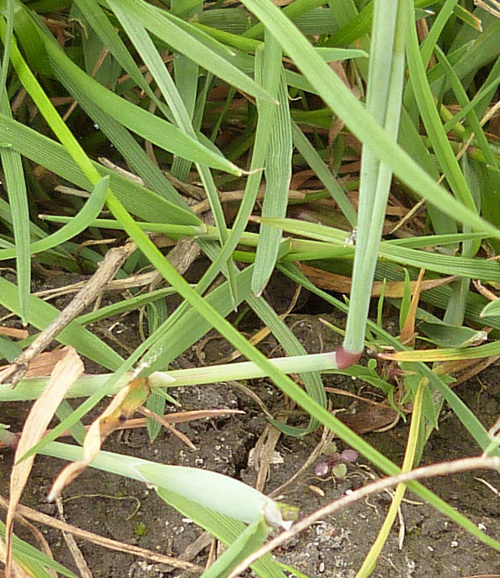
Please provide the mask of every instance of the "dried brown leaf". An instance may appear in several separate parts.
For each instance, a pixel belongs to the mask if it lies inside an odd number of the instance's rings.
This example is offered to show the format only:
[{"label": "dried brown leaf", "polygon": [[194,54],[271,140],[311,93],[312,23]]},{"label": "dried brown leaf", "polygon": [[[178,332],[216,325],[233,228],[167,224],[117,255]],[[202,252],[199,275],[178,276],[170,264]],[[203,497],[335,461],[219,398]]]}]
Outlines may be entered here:
[{"label": "dried brown leaf", "polygon": [[26,372],[25,377],[41,377],[50,375],[59,361],[63,359],[66,354],[65,352],[65,348],[61,349],[57,349],[49,352],[45,352],[38,355],[30,362]]},{"label": "dried brown leaf", "polygon": [[[351,278],[336,274],[303,264],[299,264],[301,269],[311,282],[313,282],[319,288],[340,293],[350,294],[351,288]],[[384,296],[388,298],[402,298],[405,290],[404,282],[388,281],[385,285]],[[420,283],[420,292],[425,291],[451,282],[456,277],[445,277],[447,278],[425,280]],[[377,281],[373,283],[371,294],[372,297],[377,297],[381,295],[383,283]],[[413,295],[417,288],[418,281],[410,281],[410,289]]]},{"label": "dried brown leaf", "polygon": [[52,487],[48,496],[48,501],[53,501],[59,497],[63,489],[84,471],[96,456],[100,450],[103,442],[112,432],[120,427],[123,422],[133,415],[149,396],[151,391],[148,378],[135,378],[118,393],[103,413],[91,425],[87,433],[83,446],[83,459],[68,465],[60,472]]},{"label": "dried brown leaf", "polygon": [[19,329],[7,327],[0,327],[0,335],[2,335],[16,339],[26,339],[29,335],[28,331],[23,329]]},{"label": "dried brown leaf", "polygon": [[425,269],[421,269],[414,289],[412,287],[412,299],[404,325],[402,329],[400,339],[402,343],[413,345],[415,340],[415,327],[417,310],[422,288],[423,277],[425,273]]},{"label": "dried brown leaf", "polygon": [[11,473],[10,488],[10,500],[6,523],[6,539],[7,553],[6,568],[8,576],[11,566],[11,544],[13,525],[15,512],[32,468],[35,456],[31,456],[22,461],[18,461],[39,442],[55,412],[71,386],[84,371],[83,363],[75,349],[68,346],[63,349],[64,356],[56,365],[53,370],[47,387],[33,405],[24,426],[15,455],[15,464]]}]

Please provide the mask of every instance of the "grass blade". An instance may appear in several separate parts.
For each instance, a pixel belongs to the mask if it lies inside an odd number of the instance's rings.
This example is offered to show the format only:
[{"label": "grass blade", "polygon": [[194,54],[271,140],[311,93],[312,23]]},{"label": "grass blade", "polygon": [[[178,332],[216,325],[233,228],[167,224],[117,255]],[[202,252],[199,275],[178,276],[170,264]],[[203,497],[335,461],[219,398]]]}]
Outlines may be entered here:
[{"label": "grass blade", "polygon": [[[218,52],[214,51],[212,47],[200,41],[200,31],[174,16],[149,4],[136,0],[123,0],[120,4],[121,8],[128,13],[130,17],[136,19],[147,29],[176,51],[186,55],[208,71],[244,92],[261,99],[273,101],[272,97],[263,88],[233,65]],[[227,55],[230,51],[223,50]]]},{"label": "grass blade", "polygon": [[[279,105],[275,112],[265,167],[266,189],[262,210],[262,216],[279,218],[285,216],[288,202],[288,194],[292,171],[291,167],[292,147],[291,121],[288,100],[288,94],[282,64],[275,75],[278,80],[278,99]],[[259,243],[257,248],[254,273],[252,280],[252,289],[255,295],[259,296],[264,290],[274,269],[280,250],[281,230],[263,224],[260,229]],[[270,58],[275,58],[281,63],[281,50],[278,44],[270,35],[266,34],[265,50],[275,52]]]},{"label": "grass blade", "polygon": [[[99,215],[104,205],[109,184],[109,177],[103,177],[98,183],[91,194],[90,198],[80,212],[58,231],[28,246],[29,255],[49,250],[62,244],[79,234],[91,225]],[[17,253],[18,248],[14,249],[0,250],[0,260],[11,259]]]},{"label": "grass blade", "polygon": [[[398,146],[356,99],[349,90],[314,50],[310,43],[296,28],[277,7],[267,0],[243,0],[244,4],[262,21],[280,43],[285,51],[295,62],[306,78],[321,96],[325,102],[349,127],[354,134],[367,146],[375,151],[380,159],[407,185],[442,211],[458,221],[467,222],[476,230],[488,231],[496,238],[500,238],[500,232],[479,217],[475,211],[471,211],[442,188]],[[411,27],[415,26],[412,18]]]}]

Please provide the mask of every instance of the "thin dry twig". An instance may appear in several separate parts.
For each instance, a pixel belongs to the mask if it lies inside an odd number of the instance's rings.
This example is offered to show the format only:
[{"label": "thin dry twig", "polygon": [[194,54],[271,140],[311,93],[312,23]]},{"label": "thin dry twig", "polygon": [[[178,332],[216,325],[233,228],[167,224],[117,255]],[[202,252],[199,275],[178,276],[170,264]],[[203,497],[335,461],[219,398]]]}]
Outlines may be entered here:
[{"label": "thin dry twig", "polygon": [[268,424],[256,444],[254,453],[256,464],[258,471],[257,480],[255,486],[256,489],[263,492],[269,475],[270,467],[275,451],[276,446],[278,442],[282,432],[271,424]]},{"label": "thin dry twig", "polygon": [[168,431],[177,437],[192,450],[197,450],[196,446],[191,442],[187,436],[175,428],[175,426],[170,423],[161,416],[150,410],[144,406],[140,406],[137,411],[142,414],[146,417],[154,420],[158,422],[164,426]]},{"label": "thin dry twig", "polygon": [[[80,573],[82,578],[93,578],[93,575],[81,551],[76,542],[74,536],[70,533],[63,531],[62,533],[67,546]],[[56,502],[61,521],[65,522],[64,510],[61,498],[58,498]]]},{"label": "thin dry twig", "polygon": [[[70,533],[80,538],[91,542],[97,545],[113,550],[123,552],[144,558],[157,563],[167,564],[176,568],[193,571],[201,573],[203,568],[194,564],[184,561],[136,546],[127,544],[101,536],[97,534],[83,530],[77,527],[32,509],[26,506],[19,505],[17,510],[19,514],[27,518],[56,529]],[[0,505],[4,508],[8,508],[8,501],[0,496]]]},{"label": "thin dry twig", "polygon": [[367,485],[341,498],[330,503],[294,524],[290,529],[283,532],[243,560],[231,573],[227,578],[236,578],[252,564],[264,555],[269,553],[307,528],[323,519],[323,518],[341,510],[352,504],[373,494],[382,492],[388,488],[403,483],[424,479],[455,474],[478,469],[496,470],[500,469],[500,457],[492,457],[482,456],[455,460],[418,468],[412,471],[389,477]]},{"label": "thin dry twig", "polygon": [[98,269],[85,285],[73,299],[48,326],[44,329],[33,343],[7,367],[0,374],[0,384],[9,379],[13,387],[22,379],[31,361],[48,346],[57,335],[99,295],[103,288],[114,276],[125,261],[136,249],[135,243],[129,242],[122,247],[117,247],[108,251]]},{"label": "thin dry twig", "polygon": [[[130,276],[122,279],[113,279],[102,289],[103,293],[112,292],[118,292],[133,288],[149,286],[158,279],[158,271],[150,271],[148,272]],[[42,290],[32,294],[38,297],[50,299],[78,292],[86,285],[87,281],[82,281],[66,286]]]}]

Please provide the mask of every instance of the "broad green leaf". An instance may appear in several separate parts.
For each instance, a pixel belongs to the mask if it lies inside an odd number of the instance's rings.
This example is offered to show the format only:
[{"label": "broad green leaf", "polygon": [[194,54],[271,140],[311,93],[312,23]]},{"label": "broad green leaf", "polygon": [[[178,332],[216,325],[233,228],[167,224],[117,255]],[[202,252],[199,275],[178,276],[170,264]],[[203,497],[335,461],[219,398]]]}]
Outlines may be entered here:
[{"label": "broad green leaf", "polygon": [[479,331],[466,327],[461,327],[444,323],[436,323],[422,322],[418,324],[417,329],[422,332],[436,345],[445,348],[459,348],[466,347],[470,345],[476,345],[482,342],[487,338],[487,334],[483,331]]},{"label": "broad green leaf", "polygon": [[[280,526],[283,522],[280,510],[275,502],[253,488],[241,482],[218,473],[196,468],[167,465],[125,455],[101,451],[96,457],[91,466],[112,473],[124,476],[174,492],[193,502],[221,514],[249,524],[264,517],[269,526]],[[74,461],[81,459],[83,449],[54,441],[43,449],[43,453],[64,459]]]},{"label": "broad green leaf", "polygon": [[481,312],[480,316],[483,317],[499,317],[500,315],[500,299],[496,299],[496,300],[490,302],[485,306]]}]

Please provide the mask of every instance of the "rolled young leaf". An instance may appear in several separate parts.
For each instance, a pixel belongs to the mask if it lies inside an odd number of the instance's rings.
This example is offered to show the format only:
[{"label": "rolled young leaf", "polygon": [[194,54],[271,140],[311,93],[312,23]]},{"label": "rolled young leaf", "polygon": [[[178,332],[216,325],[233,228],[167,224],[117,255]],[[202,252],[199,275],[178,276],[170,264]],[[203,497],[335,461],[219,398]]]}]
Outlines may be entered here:
[{"label": "rolled young leaf", "polygon": [[[194,468],[161,464],[138,458],[101,451],[90,465],[95,468],[114,473],[170,490],[192,501],[217,512],[249,524],[253,522],[263,515],[267,524],[274,527],[284,525],[280,509],[275,502],[255,489],[229,477],[213,472]],[[41,453],[73,461],[82,460],[82,448],[56,442],[52,442],[42,449]]]}]

